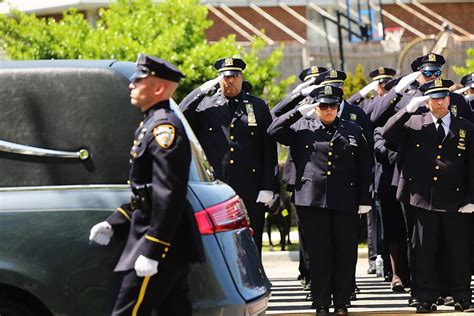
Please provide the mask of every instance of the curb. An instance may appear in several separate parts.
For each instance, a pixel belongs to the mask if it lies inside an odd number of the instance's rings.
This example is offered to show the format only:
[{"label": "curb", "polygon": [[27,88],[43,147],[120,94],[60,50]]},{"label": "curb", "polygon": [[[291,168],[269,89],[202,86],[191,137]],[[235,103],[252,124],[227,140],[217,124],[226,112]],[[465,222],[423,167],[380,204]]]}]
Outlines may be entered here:
[{"label": "curb", "polygon": [[[262,252],[262,260],[263,262],[268,261],[266,262],[283,261],[291,261],[298,262],[299,260],[299,252],[297,251],[264,251],[266,252]],[[358,251],[358,259],[365,258],[369,257],[368,256],[368,249],[366,248],[359,248]]]}]

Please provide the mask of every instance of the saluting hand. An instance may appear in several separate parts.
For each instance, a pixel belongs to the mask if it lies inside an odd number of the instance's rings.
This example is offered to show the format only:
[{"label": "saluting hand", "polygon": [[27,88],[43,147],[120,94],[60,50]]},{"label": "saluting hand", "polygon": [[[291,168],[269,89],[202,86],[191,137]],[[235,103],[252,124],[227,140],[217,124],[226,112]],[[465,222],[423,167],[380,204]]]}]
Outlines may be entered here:
[{"label": "saluting hand", "polygon": [[209,80],[202,84],[199,88],[202,93],[206,94],[218,84],[223,78],[222,74],[221,76],[220,74],[219,76],[213,79]]},{"label": "saluting hand", "polygon": [[140,255],[137,259],[134,266],[137,276],[142,277],[152,276],[158,272],[158,266],[159,262],[155,260],[149,258],[142,255]]},{"label": "saluting hand", "polygon": [[461,213],[474,213],[474,204],[470,203],[460,208],[459,211]]},{"label": "saluting hand", "polygon": [[407,105],[406,107],[408,113],[413,113],[423,104],[425,104],[425,102],[428,98],[429,100],[429,96],[421,96],[417,97],[413,97]]},{"label": "saluting hand", "polygon": [[379,81],[377,80],[375,80],[363,87],[359,92],[361,96],[365,98],[370,92],[375,90],[379,83]]},{"label": "saluting hand", "polygon": [[461,88],[454,91],[454,93],[459,94],[463,94],[463,93],[471,88],[470,86],[466,86],[466,87]]},{"label": "saluting hand", "polygon": [[314,83],[315,79],[314,77],[297,85],[292,91],[292,93],[297,93],[301,91],[305,88],[309,86]]},{"label": "saluting hand", "polygon": [[422,72],[417,71],[405,76],[406,77],[401,78],[397,84],[394,88],[394,89],[396,93],[400,93],[404,91],[407,87],[417,79],[421,73]]},{"label": "saluting hand", "polygon": [[369,212],[370,210],[371,212],[372,207],[369,205],[359,205],[358,214],[365,214]]},{"label": "saluting hand", "polygon": [[298,107],[298,111],[305,117],[312,117],[314,113],[315,115],[316,104],[309,103],[305,104],[302,104],[302,105]]},{"label": "saluting hand", "polygon": [[106,221],[104,221],[95,225],[91,228],[90,233],[89,240],[97,243],[101,245],[107,245],[110,241],[111,237],[113,236],[114,232],[111,225]]}]

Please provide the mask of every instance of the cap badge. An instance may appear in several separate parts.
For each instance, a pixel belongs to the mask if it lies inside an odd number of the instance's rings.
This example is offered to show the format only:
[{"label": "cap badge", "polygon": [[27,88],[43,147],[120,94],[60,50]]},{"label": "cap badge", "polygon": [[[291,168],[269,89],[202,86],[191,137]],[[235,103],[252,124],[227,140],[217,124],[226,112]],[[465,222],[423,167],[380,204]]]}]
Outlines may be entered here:
[{"label": "cap badge", "polygon": [[435,79],[435,83],[434,81],[435,87],[442,87],[443,85],[443,84],[441,79]]},{"label": "cap badge", "polygon": [[428,55],[428,61],[431,62],[436,62],[436,55],[432,53]]},{"label": "cap badge", "polygon": [[330,78],[337,78],[337,71],[335,70],[330,70],[330,75],[329,73]]},{"label": "cap badge", "polygon": [[315,74],[319,72],[319,70],[317,66],[311,66],[311,74]]},{"label": "cap badge", "polygon": [[224,66],[232,66],[233,64],[233,58],[229,58],[231,57],[227,58],[226,58],[224,62]]},{"label": "cap badge", "polygon": [[332,93],[332,86],[328,85],[326,85],[324,90],[324,94],[327,95],[332,95],[333,91]]},{"label": "cap badge", "polygon": [[385,74],[385,69],[382,67],[381,66],[378,70],[379,74],[381,75]]}]

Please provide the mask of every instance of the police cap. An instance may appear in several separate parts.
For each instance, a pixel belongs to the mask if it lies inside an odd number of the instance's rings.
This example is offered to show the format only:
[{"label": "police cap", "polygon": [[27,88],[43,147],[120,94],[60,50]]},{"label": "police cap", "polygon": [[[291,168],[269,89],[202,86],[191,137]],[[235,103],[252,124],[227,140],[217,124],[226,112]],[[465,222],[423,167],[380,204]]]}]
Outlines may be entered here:
[{"label": "police cap", "polygon": [[462,78],[460,83],[465,87],[467,87],[474,88],[474,72],[463,77]]},{"label": "police cap", "polygon": [[374,81],[378,80],[380,82],[386,82],[390,80],[395,76],[396,70],[389,68],[384,67],[380,67],[370,72],[369,75],[372,79]]},{"label": "police cap", "polygon": [[345,72],[332,69],[329,69],[329,70],[322,73],[317,77],[314,83],[315,84],[330,85],[338,87],[342,86],[343,83],[346,78],[347,77]]},{"label": "police cap", "polygon": [[315,66],[311,66],[311,67],[304,69],[299,75],[299,79],[304,82],[314,77],[316,77],[320,74],[328,70],[327,69],[327,68]]},{"label": "police cap", "polygon": [[316,89],[311,92],[310,96],[313,97],[313,102],[326,103],[340,103],[342,99],[343,94],[343,90],[340,88],[329,85],[330,84],[323,86]]},{"label": "police cap", "polygon": [[145,78],[149,76],[153,76],[161,78],[167,80],[175,82],[179,82],[181,78],[187,77],[174,65],[165,60],[152,56],[140,53],[137,58],[136,64],[137,68],[135,72],[130,79],[132,82],[136,79]]},{"label": "police cap", "polygon": [[235,75],[241,73],[246,67],[246,63],[241,59],[237,58],[227,57],[228,58],[223,58],[216,61],[213,68],[217,69],[220,75],[229,76]]},{"label": "police cap", "polygon": [[433,53],[431,53],[417,58],[411,63],[411,67],[413,71],[426,70],[441,70],[442,65],[446,64],[445,63],[445,58],[441,55]]},{"label": "police cap", "polygon": [[427,83],[426,83],[419,87],[419,90],[423,92],[423,94],[431,97],[432,98],[442,98],[449,95],[451,93],[450,92],[449,88],[454,84],[453,81],[444,79],[439,79],[439,78]]}]

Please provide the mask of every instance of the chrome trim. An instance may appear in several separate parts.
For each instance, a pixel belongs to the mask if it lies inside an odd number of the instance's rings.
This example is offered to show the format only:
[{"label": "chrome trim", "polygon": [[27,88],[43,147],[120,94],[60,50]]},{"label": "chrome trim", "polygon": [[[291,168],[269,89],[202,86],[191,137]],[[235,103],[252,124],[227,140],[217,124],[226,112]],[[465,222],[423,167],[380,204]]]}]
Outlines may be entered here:
[{"label": "chrome trim", "polygon": [[109,184],[107,185],[74,185],[52,186],[42,186],[20,187],[12,187],[0,188],[0,192],[4,192],[27,191],[36,191],[53,190],[57,191],[72,190],[101,190],[105,189],[110,190],[125,190],[130,188],[130,186],[125,184],[121,184],[113,185]]},{"label": "chrome trim", "polygon": [[6,141],[0,140],[0,151],[17,154],[32,156],[52,157],[57,158],[70,158],[84,160],[88,159],[90,156],[90,152],[86,149],[81,149],[77,152],[72,152],[53,150],[40,148],[8,142]]}]

